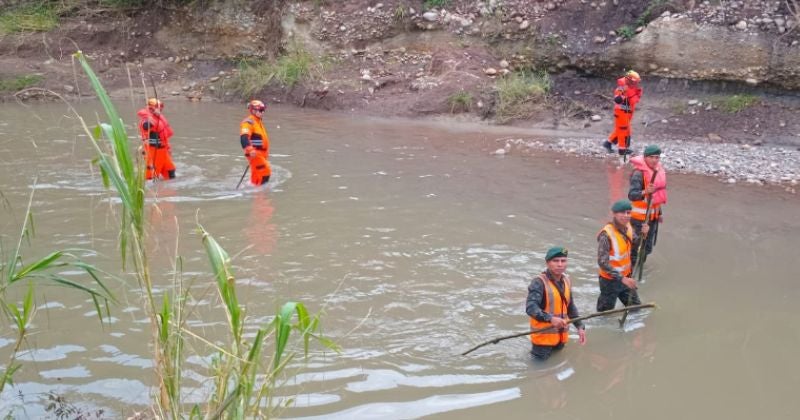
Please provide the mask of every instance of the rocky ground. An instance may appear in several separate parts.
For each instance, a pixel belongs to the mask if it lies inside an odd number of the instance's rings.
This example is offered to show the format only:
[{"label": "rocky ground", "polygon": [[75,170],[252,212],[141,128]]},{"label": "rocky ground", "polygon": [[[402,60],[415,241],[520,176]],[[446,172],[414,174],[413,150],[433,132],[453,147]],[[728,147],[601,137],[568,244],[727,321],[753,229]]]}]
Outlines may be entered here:
[{"label": "rocky ground", "polygon": [[[612,128],[610,98],[615,78],[628,66],[642,73],[645,93],[634,120],[634,146],[654,142],[666,144],[665,164],[672,170],[715,175],[726,181],[780,184],[792,191],[800,176],[798,157],[800,142],[800,41],[794,0],[697,1],[693,0],[448,0],[255,1],[244,7],[230,0],[204,1],[202,8],[177,6],[154,10],[83,10],[66,17],[49,33],[0,34],[0,77],[35,74],[43,78],[37,86],[69,98],[89,95],[89,86],[78,77],[70,55],[78,46],[88,55],[106,87],[117,97],[144,96],[142,85],[156,83],[161,97],[169,101],[204,100],[244,101],[231,87],[243,62],[272,58],[299,45],[314,57],[310,75],[293,87],[272,84],[256,95],[269,101],[354,113],[415,118],[444,117],[497,123],[498,82],[523,69],[547,70],[551,76],[549,93],[530,107],[525,115],[507,122],[513,125],[554,130],[557,141],[517,139],[508,147],[544,148],[597,157],[606,154],[598,145]],[[16,99],[33,100],[46,96],[43,90],[29,90],[16,95]],[[749,98],[747,106],[731,109],[733,96]],[[454,103],[455,94],[469,99]]]}]

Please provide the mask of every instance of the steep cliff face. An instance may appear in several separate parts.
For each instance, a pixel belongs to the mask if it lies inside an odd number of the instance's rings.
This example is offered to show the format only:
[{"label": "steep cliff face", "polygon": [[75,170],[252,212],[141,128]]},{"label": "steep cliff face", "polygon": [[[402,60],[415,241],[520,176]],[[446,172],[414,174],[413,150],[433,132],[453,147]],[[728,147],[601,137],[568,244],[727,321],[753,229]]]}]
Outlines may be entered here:
[{"label": "steep cliff face", "polygon": [[789,89],[800,89],[800,49],[786,44],[773,35],[765,32],[745,32],[732,30],[728,27],[698,23],[686,17],[678,18],[663,17],[652,22],[644,30],[630,41],[612,46],[600,54],[593,54],[587,64],[601,68],[608,68],[614,63],[624,63],[633,68],[646,69],[646,72],[657,76],[701,80],[717,80],[740,81],[750,84],[766,83]]}]

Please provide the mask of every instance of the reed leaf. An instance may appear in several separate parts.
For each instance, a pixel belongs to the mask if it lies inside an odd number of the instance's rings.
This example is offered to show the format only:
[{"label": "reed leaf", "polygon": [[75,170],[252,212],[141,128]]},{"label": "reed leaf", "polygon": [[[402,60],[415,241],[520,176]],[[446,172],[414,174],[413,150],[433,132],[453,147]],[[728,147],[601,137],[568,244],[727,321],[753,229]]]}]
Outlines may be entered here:
[{"label": "reed leaf", "polygon": [[238,344],[241,340],[241,310],[239,306],[235,291],[235,280],[231,268],[231,263],[229,255],[203,227],[198,224],[198,227],[202,233],[202,240],[211,265],[213,274],[216,280],[218,286],[218,290],[225,305],[231,331],[234,335],[234,342]]},{"label": "reed leaf", "polygon": [[35,262],[23,267],[19,270],[13,273],[13,274],[9,279],[9,284],[12,284],[37,272],[52,268],[57,260],[63,256],[63,251],[56,251],[41,259]]}]

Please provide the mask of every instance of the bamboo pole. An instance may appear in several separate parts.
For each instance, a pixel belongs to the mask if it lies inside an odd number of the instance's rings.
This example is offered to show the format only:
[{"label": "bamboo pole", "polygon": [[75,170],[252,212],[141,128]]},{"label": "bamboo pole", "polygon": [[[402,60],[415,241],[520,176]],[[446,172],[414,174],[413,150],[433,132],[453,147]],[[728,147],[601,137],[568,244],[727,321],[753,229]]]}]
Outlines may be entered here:
[{"label": "bamboo pole", "polygon": [[[656,308],[656,303],[654,302],[644,304],[627,306],[623,308],[609,310],[595,313],[567,320],[567,325],[577,322],[593,318],[611,315],[623,312],[627,312],[640,309],[649,308]],[[508,339],[529,335],[533,333],[537,333],[553,329],[555,327],[551,326],[547,327],[495,338],[480,344],[472,348],[461,354],[463,356],[468,354],[480,348],[489,344],[496,344],[501,341]]]}]

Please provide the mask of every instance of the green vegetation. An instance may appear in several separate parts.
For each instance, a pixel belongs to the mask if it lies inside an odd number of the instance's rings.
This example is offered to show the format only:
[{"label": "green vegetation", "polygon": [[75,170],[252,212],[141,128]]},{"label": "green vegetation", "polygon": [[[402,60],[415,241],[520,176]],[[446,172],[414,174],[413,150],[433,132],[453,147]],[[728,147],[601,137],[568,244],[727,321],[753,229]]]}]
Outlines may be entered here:
[{"label": "green vegetation", "polygon": [[14,8],[3,11],[0,15],[0,34],[5,33],[12,33],[34,31],[47,31],[54,28],[58,25],[58,16],[54,2],[40,1],[35,3],[22,4]]},{"label": "green vegetation", "polygon": [[[296,331],[303,344],[303,354],[307,357],[311,338],[328,348],[339,351],[335,343],[318,335],[319,315],[311,316],[303,304],[294,302],[284,304],[270,323],[259,328],[251,339],[245,336],[246,315],[237,297],[231,260],[226,251],[198,222],[197,226],[212,269],[212,274],[227,320],[227,337],[223,340],[204,338],[189,329],[187,317],[196,311],[185,306],[191,299],[190,288],[185,288],[181,275],[183,262],[179,256],[176,261],[171,292],[165,292],[160,299],[155,296],[145,243],[146,228],[144,163],[140,160],[135,163],[128,147],[128,137],[117,111],[82,53],[78,52],[76,56],[102,104],[110,123],[101,123],[94,131],[88,128],[81,117],[77,116],[92,140],[105,187],[113,186],[120,199],[120,224],[119,244],[123,269],[129,260],[133,265],[133,273],[140,287],[145,311],[150,321],[155,374],[159,387],[155,403],[158,417],[167,419],[224,418],[260,418],[271,417],[274,405],[271,399],[283,369],[294,359],[295,353],[287,349],[292,330]],[[198,358],[205,359],[212,354],[209,370],[211,389],[207,401],[188,408],[182,400],[182,367],[189,349],[194,349]],[[263,357],[269,335],[275,336],[271,357]]]},{"label": "green vegetation", "polygon": [[551,47],[558,47],[563,41],[560,35],[558,34],[550,33],[544,39],[546,44]]},{"label": "green vegetation", "polygon": [[496,115],[499,122],[506,122],[518,118],[529,116],[541,102],[545,99],[551,88],[551,81],[549,75],[543,71],[525,71],[513,73],[498,80],[496,84],[497,98]]},{"label": "green vegetation", "polygon": [[724,111],[733,114],[737,113],[759,102],[759,98],[757,96],[748,94],[739,94],[725,97],[719,99],[719,106]]},{"label": "green vegetation", "polygon": [[629,26],[625,25],[616,30],[617,35],[622,38],[628,40],[634,37],[635,35],[635,30]]},{"label": "green vegetation", "polygon": [[441,8],[446,7],[449,2],[449,0],[425,0],[423,4],[423,8],[424,10],[428,10],[436,8]]},{"label": "green vegetation", "polygon": [[316,61],[312,55],[299,46],[296,46],[272,63],[257,61],[253,62],[241,61],[239,68],[239,72],[232,82],[234,90],[245,98],[250,98],[273,81],[277,82],[286,87],[292,87],[312,74],[312,70],[320,68],[323,64]]},{"label": "green vegetation", "polygon": [[646,8],[641,15],[637,18],[636,23],[637,27],[646,25],[658,16],[662,12],[665,7],[671,4],[671,0],[651,0]]},{"label": "green vegetation", "polygon": [[460,90],[459,92],[452,94],[447,98],[447,102],[450,107],[450,113],[465,112],[470,111],[473,99],[472,94],[464,90]]},{"label": "green vegetation", "polygon": [[24,76],[18,76],[10,78],[0,78],[0,93],[11,93],[19,91],[35,85],[42,81],[43,77],[39,75],[26,75]]},{"label": "green vegetation", "polygon": [[[37,285],[59,286],[87,296],[92,300],[101,322],[103,314],[110,314],[108,303],[115,299],[99,276],[100,270],[82,261],[77,255],[81,250],[64,250],[56,251],[34,261],[27,260],[23,255],[23,244],[30,243],[35,233],[35,227],[32,208],[34,194],[32,191],[16,245],[8,255],[3,243],[4,236],[0,236],[0,311],[9,325],[3,329],[14,337],[14,345],[11,349],[8,360],[4,364],[4,370],[0,371],[0,394],[7,384],[13,384],[13,376],[23,366],[17,362],[17,357],[24,343],[32,332],[32,326],[36,313],[35,294]],[[96,287],[91,287],[72,280],[59,274],[67,270],[80,270],[93,279]],[[25,289],[24,294],[19,301],[21,291],[16,289]],[[101,307],[105,306],[105,313]]]},{"label": "green vegetation", "polygon": [[402,4],[398,4],[394,11],[393,17],[394,17],[395,22],[402,22],[407,16],[407,12],[408,14],[407,8]]}]

